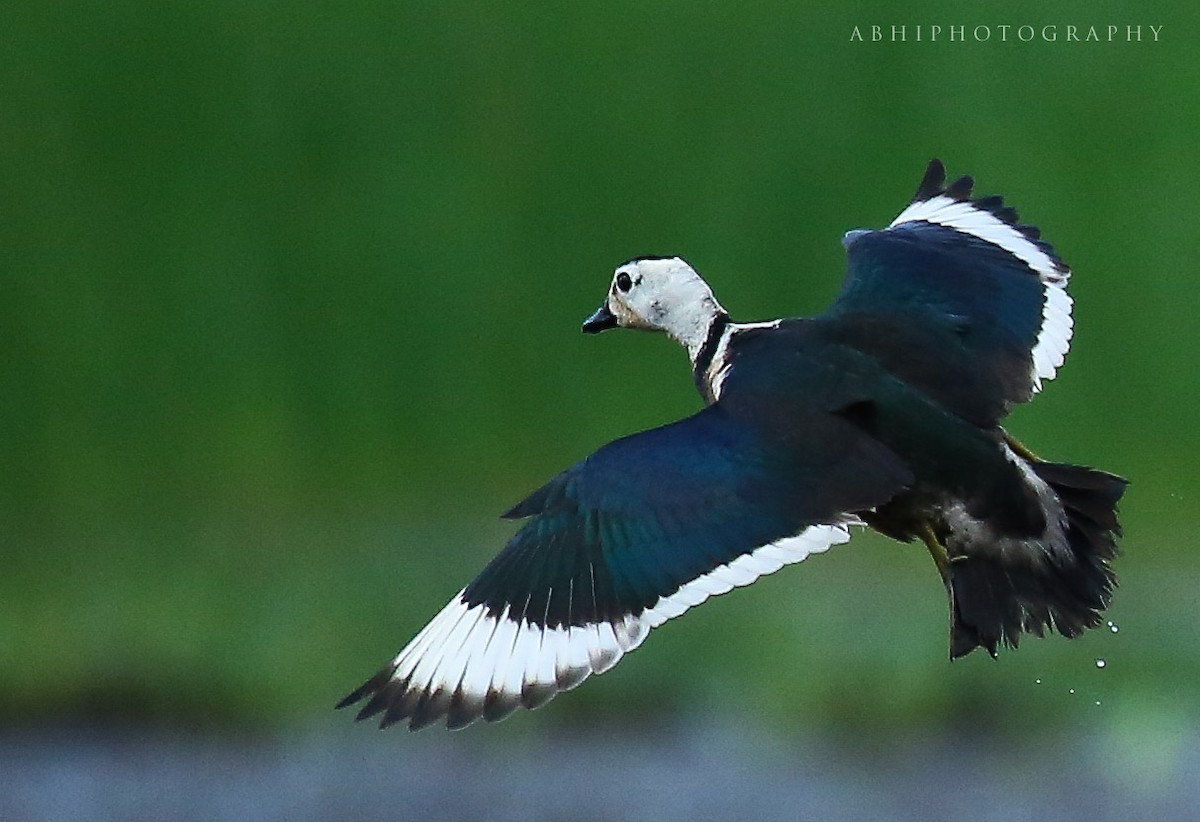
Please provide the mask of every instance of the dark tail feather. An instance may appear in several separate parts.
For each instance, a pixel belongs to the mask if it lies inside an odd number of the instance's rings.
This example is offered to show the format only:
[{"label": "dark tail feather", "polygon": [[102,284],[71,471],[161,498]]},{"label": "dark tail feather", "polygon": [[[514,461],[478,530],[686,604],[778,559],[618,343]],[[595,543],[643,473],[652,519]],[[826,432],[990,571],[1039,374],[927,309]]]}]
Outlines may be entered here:
[{"label": "dark tail feather", "polygon": [[1057,495],[1065,511],[1069,556],[1056,562],[1041,557],[1013,559],[1009,554],[993,552],[970,553],[951,564],[952,629],[951,634],[951,658],[958,658],[982,645],[994,657],[1001,642],[1015,648],[1022,632],[1042,636],[1048,628],[1072,638],[1099,624],[1118,581],[1109,563],[1119,554],[1115,539],[1122,534],[1115,507],[1127,488],[1126,479],[1087,467],[1032,461],[1027,464]]}]

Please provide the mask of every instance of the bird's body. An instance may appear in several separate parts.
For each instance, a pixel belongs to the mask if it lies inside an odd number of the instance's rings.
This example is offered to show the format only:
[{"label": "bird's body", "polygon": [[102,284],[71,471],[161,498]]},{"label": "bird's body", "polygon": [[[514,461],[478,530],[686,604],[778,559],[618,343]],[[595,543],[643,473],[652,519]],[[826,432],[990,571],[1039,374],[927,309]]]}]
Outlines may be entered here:
[{"label": "bird's body", "polygon": [[1021,633],[1076,635],[1097,623],[1116,583],[1108,562],[1115,556],[1116,506],[1126,483],[1101,471],[1040,461],[999,425],[1013,404],[1028,400],[1063,362],[1071,331],[1066,265],[997,198],[971,201],[969,177],[943,189],[944,171],[934,160],[912,205],[885,231],[848,233],[849,274],[833,306],[814,318],[735,324],[694,269],[679,258],[637,258],[618,268],[607,300],[583,328],[589,332],[619,326],[664,331],[687,349],[704,409],[687,419],[613,442],[548,482],[505,515],[529,520],[504,549],[386,668],[341,704],[370,697],[359,718],[383,712],[383,725],[405,720],[415,729],[443,717],[452,728],[537,705],[610,666],[640,643],[650,629],[706,599],[849,539],[848,526],[862,523],[901,541],[923,540],[935,559],[951,600],[951,656],[983,646],[994,656],[1001,641],[1016,646]]}]

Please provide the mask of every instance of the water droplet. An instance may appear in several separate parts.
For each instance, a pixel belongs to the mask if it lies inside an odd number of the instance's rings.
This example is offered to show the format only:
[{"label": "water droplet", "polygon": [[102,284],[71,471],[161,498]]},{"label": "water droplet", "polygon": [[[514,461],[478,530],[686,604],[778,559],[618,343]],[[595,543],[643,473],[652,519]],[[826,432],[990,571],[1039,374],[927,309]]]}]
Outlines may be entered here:
[{"label": "water droplet", "polygon": [[1102,658],[1098,658],[1095,662],[1097,668],[1102,668],[1106,667],[1106,660]]}]

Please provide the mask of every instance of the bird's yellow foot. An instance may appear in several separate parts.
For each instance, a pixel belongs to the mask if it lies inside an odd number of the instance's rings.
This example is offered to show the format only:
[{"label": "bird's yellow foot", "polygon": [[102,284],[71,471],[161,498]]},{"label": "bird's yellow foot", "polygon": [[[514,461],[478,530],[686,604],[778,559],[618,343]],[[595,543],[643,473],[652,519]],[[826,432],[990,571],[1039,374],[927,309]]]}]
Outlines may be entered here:
[{"label": "bird's yellow foot", "polygon": [[1039,458],[1026,446],[1006,431],[1004,433],[1005,441],[1009,448],[1016,454],[1027,461],[1032,462],[1042,462]]},{"label": "bird's yellow foot", "polygon": [[965,559],[965,556],[951,558],[946,548],[939,540],[932,527],[928,522],[923,522],[919,532],[919,536],[925,544],[940,574],[946,588],[950,590],[950,563]]}]

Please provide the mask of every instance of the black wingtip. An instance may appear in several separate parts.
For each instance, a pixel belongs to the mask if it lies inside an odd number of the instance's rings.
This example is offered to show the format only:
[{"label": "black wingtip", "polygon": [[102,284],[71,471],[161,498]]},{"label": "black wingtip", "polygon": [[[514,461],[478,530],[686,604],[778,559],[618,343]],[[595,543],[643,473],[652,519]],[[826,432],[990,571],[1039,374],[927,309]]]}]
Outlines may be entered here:
[{"label": "black wingtip", "polygon": [[362,700],[368,693],[367,685],[365,684],[341,699],[335,706],[335,710],[340,710],[351,706]]},{"label": "black wingtip", "polygon": [[930,162],[916,194],[913,199],[913,203],[923,202],[942,195],[960,202],[969,202],[977,209],[990,213],[1002,222],[1012,227],[1050,257],[1056,270],[1069,274],[1070,269],[1058,256],[1052,245],[1041,239],[1041,231],[1035,226],[1021,223],[1019,215],[1015,208],[1005,205],[1003,198],[997,195],[973,198],[974,178],[968,175],[961,176],[947,186],[945,168],[940,159],[934,158]]},{"label": "black wingtip", "polygon": [[[361,701],[368,696],[376,693],[389,681],[392,672],[390,668],[385,668],[379,672],[366,682],[349,694],[341,699],[335,706],[335,710],[347,708]],[[356,719],[365,718],[360,715]]]},{"label": "black wingtip", "polygon": [[358,702],[362,698],[362,694],[357,690],[342,698],[335,706],[335,710],[340,710],[348,707]]},{"label": "black wingtip", "polygon": [[[944,165],[940,159],[934,157],[930,162],[915,196],[912,202],[920,202],[944,195],[959,201],[969,200],[972,196],[974,185],[974,179],[968,175],[961,176],[948,186],[945,185],[946,177],[946,171]],[[999,198],[989,198],[989,202],[994,199],[992,205],[997,206],[1001,205]]]},{"label": "black wingtip", "polygon": [[974,187],[974,178],[968,175],[963,175],[957,179],[946,188],[945,195],[957,201],[966,201],[971,199]]},{"label": "black wingtip", "polygon": [[941,160],[935,157],[930,161],[923,178],[913,198],[913,202],[918,202],[930,199],[942,193],[945,180],[945,168]]}]

